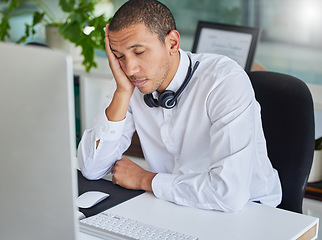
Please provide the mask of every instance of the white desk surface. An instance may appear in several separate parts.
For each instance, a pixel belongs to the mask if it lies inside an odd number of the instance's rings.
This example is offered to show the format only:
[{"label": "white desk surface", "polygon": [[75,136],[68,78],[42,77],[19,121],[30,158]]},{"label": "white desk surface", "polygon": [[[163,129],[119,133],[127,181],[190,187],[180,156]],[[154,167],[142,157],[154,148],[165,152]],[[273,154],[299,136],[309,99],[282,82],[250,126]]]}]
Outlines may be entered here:
[{"label": "white desk surface", "polygon": [[[272,240],[303,239],[315,239],[317,236],[319,219],[307,215],[299,214],[254,203],[249,203],[245,206],[244,210],[238,213],[224,213],[216,211],[203,210],[181,206],[165,201],[158,199],[151,193],[145,193],[112,208],[107,211],[129,218],[155,226],[180,232],[197,237],[201,240],[214,239],[232,239],[263,240],[268,239]],[[80,240],[96,240],[97,238],[80,233]]]}]

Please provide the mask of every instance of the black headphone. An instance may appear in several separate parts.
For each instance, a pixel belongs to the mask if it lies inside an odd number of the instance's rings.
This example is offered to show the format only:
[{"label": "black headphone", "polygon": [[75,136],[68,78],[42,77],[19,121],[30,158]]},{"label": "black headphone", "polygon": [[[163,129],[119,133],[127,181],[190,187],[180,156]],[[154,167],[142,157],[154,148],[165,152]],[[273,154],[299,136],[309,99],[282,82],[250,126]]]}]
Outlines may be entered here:
[{"label": "black headphone", "polygon": [[159,106],[164,108],[169,109],[173,108],[177,103],[177,99],[185,88],[192,77],[200,62],[198,61],[197,61],[192,69],[191,64],[192,66],[191,59],[188,55],[190,62],[190,63],[187,74],[184,81],[176,93],[170,90],[167,90],[163,92],[159,95],[158,100],[153,97],[152,93],[144,95],[144,100],[147,105],[152,108],[153,107],[159,107]]}]

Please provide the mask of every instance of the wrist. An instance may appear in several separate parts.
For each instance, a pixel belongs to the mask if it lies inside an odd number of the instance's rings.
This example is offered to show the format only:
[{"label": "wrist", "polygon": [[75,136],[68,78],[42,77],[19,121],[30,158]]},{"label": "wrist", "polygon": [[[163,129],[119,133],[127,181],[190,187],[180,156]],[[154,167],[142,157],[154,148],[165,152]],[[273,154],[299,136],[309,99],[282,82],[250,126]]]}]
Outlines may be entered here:
[{"label": "wrist", "polygon": [[130,88],[118,87],[117,87],[114,93],[114,97],[120,100],[124,101],[129,102],[130,99],[133,93],[134,89],[135,88],[128,87]]},{"label": "wrist", "polygon": [[141,189],[147,191],[153,192],[152,185],[153,178],[158,174],[156,173],[150,172],[146,172],[142,178],[141,185]]}]

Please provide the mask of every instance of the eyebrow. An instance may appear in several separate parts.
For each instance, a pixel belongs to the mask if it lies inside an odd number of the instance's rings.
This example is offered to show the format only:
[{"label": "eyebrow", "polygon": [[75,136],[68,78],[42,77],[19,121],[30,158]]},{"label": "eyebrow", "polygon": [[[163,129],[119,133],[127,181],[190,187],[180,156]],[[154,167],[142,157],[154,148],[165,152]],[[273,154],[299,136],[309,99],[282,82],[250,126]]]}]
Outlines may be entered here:
[{"label": "eyebrow", "polygon": [[141,44],[135,44],[131,46],[126,49],[131,49],[137,47],[145,47]]},{"label": "eyebrow", "polygon": [[[131,45],[131,46],[127,48],[128,50],[133,48],[140,47],[144,47],[144,45],[140,44],[133,44],[135,45]],[[110,47],[113,52],[118,52],[118,51]]]}]

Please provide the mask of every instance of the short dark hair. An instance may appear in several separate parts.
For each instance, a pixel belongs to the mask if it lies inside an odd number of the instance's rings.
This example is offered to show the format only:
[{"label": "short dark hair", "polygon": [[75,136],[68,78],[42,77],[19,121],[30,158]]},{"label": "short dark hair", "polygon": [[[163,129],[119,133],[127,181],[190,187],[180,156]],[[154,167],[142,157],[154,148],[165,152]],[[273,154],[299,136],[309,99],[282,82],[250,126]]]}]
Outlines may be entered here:
[{"label": "short dark hair", "polygon": [[165,37],[169,34],[169,32],[176,29],[175,20],[170,10],[163,4],[158,1],[154,0],[130,0],[119,8],[113,17],[109,27],[109,31],[118,31],[131,26],[138,24],[144,24],[148,28],[151,33],[157,34],[160,41],[164,42]]}]

